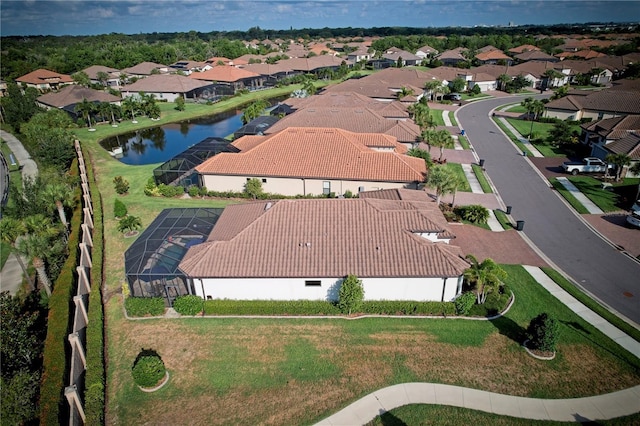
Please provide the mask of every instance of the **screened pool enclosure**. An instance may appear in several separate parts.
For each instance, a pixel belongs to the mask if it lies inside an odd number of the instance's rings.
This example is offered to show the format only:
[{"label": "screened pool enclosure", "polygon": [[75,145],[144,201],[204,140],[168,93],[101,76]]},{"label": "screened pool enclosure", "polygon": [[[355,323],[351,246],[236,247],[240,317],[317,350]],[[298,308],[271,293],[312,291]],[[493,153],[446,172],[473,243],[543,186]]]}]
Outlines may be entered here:
[{"label": "screened pool enclosure", "polygon": [[163,210],[139,237],[125,253],[125,271],[131,295],[135,297],[164,297],[166,305],[171,306],[176,297],[189,294],[194,294],[194,290],[188,280],[179,270],[178,266],[189,248],[205,241],[213,228],[223,210],[222,208],[175,208]]}]

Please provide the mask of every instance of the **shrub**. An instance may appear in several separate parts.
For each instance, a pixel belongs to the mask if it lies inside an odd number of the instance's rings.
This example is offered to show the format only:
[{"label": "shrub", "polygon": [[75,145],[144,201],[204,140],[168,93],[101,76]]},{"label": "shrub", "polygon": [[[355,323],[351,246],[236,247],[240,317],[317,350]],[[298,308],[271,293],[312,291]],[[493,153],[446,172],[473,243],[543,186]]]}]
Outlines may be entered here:
[{"label": "shrub", "polygon": [[156,351],[148,349],[143,349],[138,355],[132,368],[132,375],[135,383],[142,387],[152,387],[158,384],[158,382],[166,375],[166,368],[161,358]]},{"label": "shrub", "polygon": [[529,340],[528,347],[543,351],[555,351],[556,346],[559,335],[559,325],[556,319],[546,313],[541,313],[531,321],[527,329],[527,336]]},{"label": "shrub", "polygon": [[460,216],[464,220],[468,221],[472,223],[486,223],[488,219],[489,215],[488,209],[481,205],[469,205],[467,206],[463,206],[456,208],[456,214]]},{"label": "shrub", "polygon": [[156,316],[164,314],[165,307],[163,298],[157,297],[153,298],[143,297],[130,297],[125,299],[125,308],[128,315],[133,317]]},{"label": "shrub", "polygon": [[114,204],[114,216],[117,218],[122,218],[126,216],[128,212],[126,205],[121,201],[119,199],[115,199]]},{"label": "shrub", "polygon": [[160,193],[153,177],[152,177],[150,178],[149,178],[145,186],[144,190],[144,194],[148,196],[160,196]]},{"label": "shrub", "polygon": [[128,181],[121,176],[116,176],[113,180],[114,185],[116,193],[120,194],[121,195],[128,193],[129,188],[130,186]]},{"label": "shrub", "polygon": [[189,196],[194,197],[196,197],[200,195],[200,189],[196,186],[191,186],[188,188],[188,192]]},{"label": "shrub", "polygon": [[117,227],[119,231],[123,233],[127,233],[135,231],[141,228],[142,224],[140,218],[135,216],[126,216],[120,220]]},{"label": "shrub", "polygon": [[200,296],[194,295],[184,295],[176,298],[173,304],[173,307],[175,311],[182,315],[186,315],[193,316],[198,314],[203,311],[203,300]]},{"label": "shrub", "polygon": [[184,194],[184,187],[180,186],[173,186],[164,184],[160,184],[157,188],[160,195],[164,196],[169,198]]},{"label": "shrub", "polygon": [[331,302],[319,300],[302,300],[284,301],[262,300],[240,300],[216,299],[214,300],[205,300],[204,305],[205,315],[336,315],[340,314],[339,309]]},{"label": "shrub", "polygon": [[338,306],[342,313],[351,314],[351,312],[360,308],[364,298],[364,290],[362,282],[354,275],[348,275],[343,281],[340,287],[339,293]]},{"label": "shrub", "polygon": [[454,303],[457,315],[467,315],[475,303],[476,299],[476,295],[472,292],[466,292],[461,295],[455,299]]}]

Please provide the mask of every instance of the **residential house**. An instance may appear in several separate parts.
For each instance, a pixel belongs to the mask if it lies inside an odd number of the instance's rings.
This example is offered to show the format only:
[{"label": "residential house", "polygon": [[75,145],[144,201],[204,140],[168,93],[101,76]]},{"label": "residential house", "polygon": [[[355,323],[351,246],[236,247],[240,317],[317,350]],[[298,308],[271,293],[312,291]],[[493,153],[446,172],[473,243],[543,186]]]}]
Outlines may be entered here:
[{"label": "residential house", "polygon": [[78,114],[75,110],[76,105],[86,100],[96,104],[106,102],[113,104],[120,105],[120,98],[103,91],[76,85],[63,86],[58,92],[50,92],[40,96],[36,99],[36,103],[41,107],[48,109],[62,109],[71,115],[74,119],[78,118]]},{"label": "residential house", "polygon": [[214,67],[210,63],[194,61],[182,60],[183,61],[178,61],[170,65],[170,68],[185,75],[189,75],[193,72],[198,72],[205,71]]},{"label": "residential house", "polygon": [[156,99],[174,102],[179,97],[186,99],[197,99],[214,100],[221,96],[220,90],[210,82],[192,79],[188,77],[175,74],[161,74],[159,75],[152,75],[121,88],[122,97],[138,96],[139,93],[154,95]]},{"label": "residential house", "polygon": [[599,120],[629,115],[640,115],[640,92],[636,91],[608,90],[602,90],[600,91],[590,91],[590,93],[584,96],[569,95],[559,99],[552,101],[545,105],[546,115],[548,117],[573,120],[584,120],[588,119]]},{"label": "residential house", "polygon": [[428,59],[430,59],[439,53],[438,52],[437,50],[427,45],[425,45],[419,48],[418,48],[415,54],[417,56],[423,60]]},{"label": "residential house", "polygon": [[341,283],[347,275],[353,274],[362,281],[365,300],[451,301],[461,294],[464,270],[470,265],[464,260],[461,248],[447,243],[453,236],[438,208],[424,191],[408,191],[407,200],[384,199],[365,197],[356,199],[264,201],[226,206],[206,241],[190,248],[178,267],[188,278],[195,293],[205,299],[262,300],[337,300]]},{"label": "residential house", "polygon": [[581,127],[582,132],[580,138],[581,143],[591,146],[591,155],[600,158],[604,160],[607,155],[611,153],[610,147],[613,142],[626,138],[630,134],[640,135],[640,115],[629,115],[604,119],[593,122],[582,124]]},{"label": "residential house", "polygon": [[582,60],[566,60],[562,62],[563,67],[571,70],[570,75],[571,79],[571,83],[578,83],[578,79],[579,75],[589,75],[590,81],[592,84],[605,85],[609,84],[613,77],[613,72],[611,71],[606,63],[595,60],[586,61]]},{"label": "residential house", "polygon": [[561,60],[564,60],[568,58],[581,59],[585,60],[594,59],[606,56],[605,54],[595,51],[588,49],[587,50],[571,51],[567,51],[556,54],[555,56]]},{"label": "residential house", "polygon": [[209,82],[211,84],[216,83],[216,87],[224,86],[228,87],[227,94],[232,94],[239,90],[244,89],[254,90],[263,86],[264,79],[261,75],[250,71],[232,66],[224,65],[218,65],[206,71],[193,73],[189,75],[190,79]]},{"label": "residential house", "polygon": [[347,60],[353,63],[364,61],[368,61],[372,59],[373,54],[369,52],[368,48],[362,46],[356,50],[347,54]]},{"label": "residential house", "polygon": [[95,65],[84,69],[82,71],[87,74],[92,84],[99,84],[104,85],[108,87],[113,87],[118,88],[121,84],[120,76],[122,72],[120,70],[113,68],[99,65]]},{"label": "residential house", "polygon": [[629,173],[629,169],[638,163],[640,163],[640,133],[635,132],[633,133],[629,133],[625,136],[606,145],[605,148],[612,154],[623,154],[629,156],[631,160],[630,164],[622,169],[621,177],[627,176],[628,177],[640,177],[640,174],[633,175]]},{"label": "residential house", "polygon": [[321,78],[325,76],[324,72],[331,71],[337,71],[343,64],[350,67],[351,65],[342,58],[330,55],[322,55],[320,56],[314,56],[307,58],[302,57],[298,58],[292,58],[279,61],[280,65],[288,68],[297,73],[312,73]]},{"label": "residential house", "polygon": [[515,55],[514,57],[517,61],[522,62],[532,61],[551,62],[558,62],[559,58],[548,54],[542,51],[538,50],[532,50],[530,51],[526,51]]},{"label": "residential house", "polygon": [[417,188],[425,179],[426,169],[424,160],[405,155],[407,149],[392,136],[370,133],[355,133],[333,128],[297,128],[289,127],[279,132],[265,136],[245,136],[231,143],[242,152],[235,154],[222,153],[209,159],[195,169],[201,175],[201,185],[211,191],[231,191],[242,192],[248,179],[259,178],[265,192],[292,196],[301,195],[342,195],[349,191],[356,193],[361,191],[394,188]]},{"label": "residential house", "polygon": [[450,66],[455,67],[461,62],[467,62],[467,58],[463,54],[468,50],[462,47],[454,49],[445,51],[438,55],[437,59],[442,62],[443,66]]},{"label": "residential house", "polygon": [[286,61],[281,61],[278,63],[271,64],[267,63],[255,63],[239,66],[238,68],[245,70],[258,75],[262,76],[262,86],[273,86],[283,79],[299,74],[299,72],[291,69],[286,63]]},{"label": "residential house", "polygon": [[[513,76],[516,75],[521,75],[531,82],[532,87],[539,89],[558,87],[568,84],[570,77],[571,70],[562,66],[562,65],[551,62],[529,61],[510,67],[508,74]],[[551,69],[552,69],[559,73],[561,76],[551,80],[544,74]]]},{"label": "residential house", "polygon": [[224,65],[229,66],[233,66],[234,64],[233,60],[230,59],[225,57],[211,57],[205,61],[205,64],[207,64],[211,67],[219,66]]},{"label": "residential house", "polygon": [[164,65],[151,62],[142,62],[132,67],[126,68],[121,71],[126,74],[130,77],[138,78],[138,79],[147,77],[152,75],[159,74],[168,74],[170,71],[170,67]]},{"label": "residential house", "polygon": [[374,68],[384,68],[397,66],[400,61],[400,66],[413,66],[420,65],[422,58],[419,57],[410,52],[398,48],[392,47],[383,52],[380,59],[372,59],[368,62],[373,63]]},{"label": "residential house", "polygon": [[32,87],[42,91],[57,90],[65,85],[71,84],[75,84],[71,76],[54,72],[44,69],[38,69],[36,70],[15,79],[15,81],[28,87]]},{"label": "residential house", "polygon": [[297,98],[289,98],[283,101],[282,104],[287,104],[294,110],[306,108],[344,108],[359,109],[366,108],[375,112],[386,119],[397,120],[407,120],[409,116],[406,105],[399,101],[385,102],[381,102],[355,92],[330,92],[324,91],[316,95],[301,99]]},{"label": "residential house", "polygon": [[478,53],[475,57],[477,61],[481,64],[492,64],[494,65],[499,63],[509,65],[512,63],[512,58],[504,54],[501,50],[497,49],[494,49]]},{"label": "residential house", "polygon": [[526,52],[533,51],[541,51],[539,50],[541,49],[536,46],[528,44],[525,44],[509,49],[509,53],[516,55]]}]

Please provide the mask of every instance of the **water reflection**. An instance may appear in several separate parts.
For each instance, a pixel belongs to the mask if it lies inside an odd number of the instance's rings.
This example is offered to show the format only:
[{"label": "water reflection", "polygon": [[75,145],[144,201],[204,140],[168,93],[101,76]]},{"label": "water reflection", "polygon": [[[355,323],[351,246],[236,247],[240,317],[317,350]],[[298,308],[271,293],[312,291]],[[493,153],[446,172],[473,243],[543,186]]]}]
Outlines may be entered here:
[{"label": "water reflection", "polygon": [[231,111],[208,117],[189,120],[123,134],[106,139],[101,142],[101,146],[109,151],[124,164],[139,165],[165,162],[189,147],[209,137],[225,137],[233,133],[242,126],[241,117],[242,113],[238,111]]}]

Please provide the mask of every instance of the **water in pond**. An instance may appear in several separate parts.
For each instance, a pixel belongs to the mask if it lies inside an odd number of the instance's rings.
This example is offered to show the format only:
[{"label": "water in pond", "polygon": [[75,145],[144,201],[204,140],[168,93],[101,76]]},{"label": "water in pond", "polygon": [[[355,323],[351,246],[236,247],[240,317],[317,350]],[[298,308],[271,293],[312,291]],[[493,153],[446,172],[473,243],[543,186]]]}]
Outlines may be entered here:
[{"label": "water in pond", "polygon": [[168,124],[153,128],[139,130],[106,139],[101,142],[101,146],[109,151],[113,151],[117,146],[122,148],[122,156],[118,155],[118,159],[125,164],[134,165],[152,164],[165,162],[195,144],[209,137],[226,137],[242,127],[241,112],[237,111],[231,111],[208,117],[189,120],[184,122]]}]

